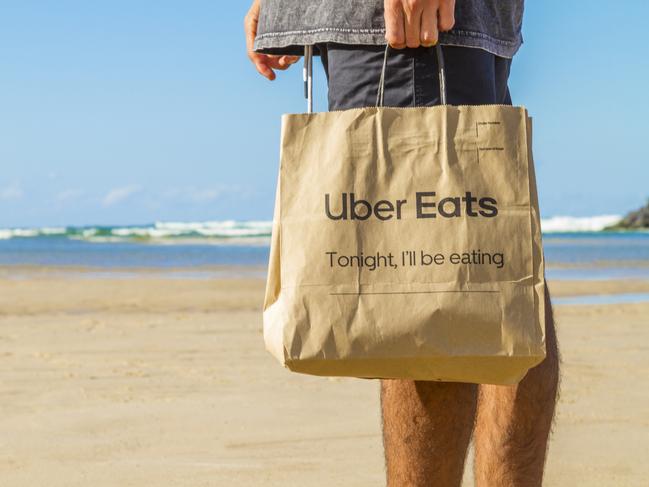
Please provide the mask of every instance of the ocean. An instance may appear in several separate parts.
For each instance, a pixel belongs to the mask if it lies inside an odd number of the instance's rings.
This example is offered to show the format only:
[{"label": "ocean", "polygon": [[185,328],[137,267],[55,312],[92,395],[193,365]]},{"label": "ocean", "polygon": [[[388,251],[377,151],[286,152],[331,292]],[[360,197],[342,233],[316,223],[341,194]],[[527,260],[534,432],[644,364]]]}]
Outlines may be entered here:
[{"label": "ocean", "polygon": [[[0,229],[0,266],[31,266],[89,268],[96,271],[126,270],[140,268],[167,270],[182,269],[183,275],[208,276],[221,273],[263,275],[268,259],[272,221],[213,221],[209,222],[164,222],[135,226],[97,226]],[[544,248],[548,279],[578,279],[649,278],[649,231],[608,231],[602,230],[620,217],[606,215],[592,218],[558,217],[542,221]]]}]

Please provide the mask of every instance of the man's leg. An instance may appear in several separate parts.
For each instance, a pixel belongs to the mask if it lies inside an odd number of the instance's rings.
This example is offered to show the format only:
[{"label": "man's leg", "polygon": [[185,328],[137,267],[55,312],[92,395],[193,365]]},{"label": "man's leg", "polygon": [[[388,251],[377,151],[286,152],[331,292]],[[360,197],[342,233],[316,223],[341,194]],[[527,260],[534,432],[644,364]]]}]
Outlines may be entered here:
[{"label": "man's leg", "polygon": [[410,487],[427,486],[455,487],[461,484],[466,454],[473,427],[477,395],[477,386],[473,384],[400,380],[383,380],[381,384],[381,400],[383,419],[383,432],[388,482],[389,487],[406,486]]},{"label": "man's leg", "polygon": [[546,341],[547,357],[542,363],[530,370],[522,381],[514,386],[480,385],[477,419],[474,438],[475,448],[475,478],[477,487],[541,487],[549,434],[551,429],[558,389],[559,375],[559,354],[549,294],[546,287],[545,297],[546,311]]}]

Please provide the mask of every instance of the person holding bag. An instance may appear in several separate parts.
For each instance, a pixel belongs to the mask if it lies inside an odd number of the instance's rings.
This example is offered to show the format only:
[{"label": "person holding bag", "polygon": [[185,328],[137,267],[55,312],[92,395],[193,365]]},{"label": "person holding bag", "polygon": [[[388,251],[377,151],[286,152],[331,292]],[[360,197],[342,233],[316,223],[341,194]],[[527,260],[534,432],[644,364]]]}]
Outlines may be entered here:
[{"label": "person holding bag", "polygon": [[[507,84],[512,58],[521,44],[522,0],[418,0],[354,1],[255,0],[245,20],[248,55],[260,74],[270,79],[297,61],[305,46],[321,56],[327,77],[329,109],[336,113],[286,116],[283,127],[281,190],[295,192],[278,198],[264,319],[268,348],[290,369],[308,374],[379,377],[388,486],[460,486],[470,437],[475,443],[475,477],[477,486],[540,486],[558,389],[559,357],[550,300],[544,278],[537,199],[531,155],[531,123],[524,109],[513,107]],[[310,149],[294,141],[326,138],[333,146]],[[297,184],[310,178],[324,193],[311,196]],[[303,250],[291,236],[299,231],[301,236],[319,233]],[[415,248],[377,249],[378,244],[398,245],[404,239]],[[365,266],[369,254],[385,266]],[[299,256],[296,262],[285,262],[288,253]],[[300,214],[292,205],[299,198]],[[501,265],[492,265],[497,254]]]}]

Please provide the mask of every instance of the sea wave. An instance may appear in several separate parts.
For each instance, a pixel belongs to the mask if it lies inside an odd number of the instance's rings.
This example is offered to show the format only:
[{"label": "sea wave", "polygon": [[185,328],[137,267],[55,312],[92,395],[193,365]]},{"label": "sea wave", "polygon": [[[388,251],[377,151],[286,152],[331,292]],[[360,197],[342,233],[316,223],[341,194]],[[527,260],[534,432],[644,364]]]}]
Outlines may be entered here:
[{"label": "sea wave", "polygon": [[[187,222],[157,222],[145,225],[113,226],[82,226],[0,229],[0,240],[19,238],[63,238],[93,242],[139,242],[182,243],[194,241],[211,243],[250,244],[269,243],[272,227],[272,221],[246,221],[225,220],[221,221]],[[597,232],[617,223],[622,218],[618,215],[600,215],[591,217],[580,217],[558,216],[542,220],[541,226],[544,233],[586,232]]]},{"label": "sea wave", "polygon": [[227,220],[225,221],[188,222],[158,222],[147,225],[119,226],[83,226],[0,229],[0,240],[19,238],[64,238],[97,242],[142,241],[171,241],[206,240],[231,243],[267,241],[271,234],[272,221],[241,221]]},{"label": "sea wave", "polygon": [[598,232],[618,223],[622,217],[618,215],[597,215],[599,216],[584,217],[557,216],[541,220],[542,233],[548,233],[584,232]]}]

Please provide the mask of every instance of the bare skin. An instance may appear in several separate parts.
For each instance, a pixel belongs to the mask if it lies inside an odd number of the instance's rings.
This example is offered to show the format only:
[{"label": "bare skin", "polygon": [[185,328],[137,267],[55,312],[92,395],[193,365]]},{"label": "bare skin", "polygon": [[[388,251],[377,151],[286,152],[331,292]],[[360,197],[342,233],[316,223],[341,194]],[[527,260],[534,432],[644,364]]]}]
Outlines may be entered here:
[{"label": "bare skin", "polygon": [[476,410],[478,386],[474,384],[401,380],[381,380],[381,399],[383,422],[383,433],[388,487],[448,486],[460,486],[463,473],[466,453],[471,437]]},{"label": "bare skin", "polygon": [[384,14],[386,33],[385,37],[390,46],[396,49],[434,46],[437,42],[439,33],[450,30],[455,22],[454,14],[455,6],[455,0],[384,0]]},{"label": "bare skin", "polygon": [[254,41],[257,31],[257,27],[259,18],[260,0],[254,0],[244,19],[244,30],[246,38],[246,45],[248,57],[261,75],[272,81],[276,78],[275,70],[285,70],[300,59],[298,56],[289,56],[285,55],[281,56],[261,54],[254,51]]},{"label": "bare skin", "polygon": [[[549,294],[546,289],[546,336],[547,357],[541,364],[531,370],[517,386],[500,386],[402,380],[381,380],[381,400],[388,487],[447,487],[460,486],[468,447],[473,432],[476,453],[474,470],[477,487],[536,487],[541,485],[549,435],[553,419],[558,387],[559,356]],[[454,24],[455,0],[384,0],[386,41],[395,49],[435,46],[440,32],[450,30]],[[259,0],[254,0],[244,22],[248,55],[258,72],[269,80],[275,79],[275,70],[285,70],[300,58],[294,56],[274,56],[256,53],[252,50],[259,16]]]},{"label": "bare skin", "polygon": [[530,370],[524,379],[515,386],[480,385],[398,380],[383,380],[381,390],[384,439],[388,487],[442,487],[460,486],[472,429],[474,434],[475,454],[474,474],[477,487],[541,487],[548,440],[554,414],[559,378],[559,356],[549,295],[546,289],[546,337],[547,357],[542,363]]}]

